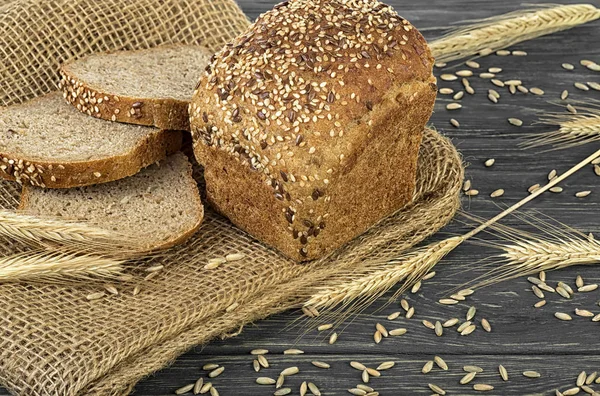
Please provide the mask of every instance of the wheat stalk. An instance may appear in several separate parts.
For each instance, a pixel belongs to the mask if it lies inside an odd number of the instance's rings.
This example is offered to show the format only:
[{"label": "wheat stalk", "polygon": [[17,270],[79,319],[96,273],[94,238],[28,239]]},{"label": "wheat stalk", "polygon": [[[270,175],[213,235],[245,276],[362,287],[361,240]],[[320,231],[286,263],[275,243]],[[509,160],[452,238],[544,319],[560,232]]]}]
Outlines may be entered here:
[{"label": "wheat stalk", "polygon": [[53,242],[63,247],[74,248],[87,252],[104,253],[114,255],[123,255],[139,253],[143,250],[141,241],[136,240],[135,238],[81,223],[72,222],[61,220],[47,219],[29,215],[16,213],[9,210],[0,210],[0,235],[24,242],[37,247],[42,246],[47,246],[46,242]]},{"label": "wheat stalk", "polygon": [[543,115],[538,123],[560,127],[558,129],[550,132],[531,134],[526,136],[527,140],[520,145],[529,148],[551,145],[555,149],[560,149],[569,148],[593,142],[600,141],[600,102],[590,100],[586,102],[577,101],[572,103],[578,104],[575,113],[571,112],[563,113],[548,113]]},{"label": "wheat stalk", "polygon": [[531,201],[583,168],[600,156],[600,149],[563,174],[557,177],[541,188],[464,235],[450,238],[406,253],[396,261],[379,264],[370,274],[358,277],[349,277],[350,279],[318,291],[309,298],[304,307],[310,310],[329,310],[333,307],[341,304],[343,308],[349,307],[353,309],[366,306],[384,294],[400,281],[405,280],[405,284],[395,296],[420,279],[437,264],[440,260],[467,240],[472,238]]},{"label": "wheat stalk", "polygon": [[37,251],[18,254],[0,258],[0,282],[31,281],[41,281],[50,282],[63,281],[67,279],[74,279],[83,280],[103,278],[115,278],[121,274],[125,261],[93,255],[83,255],[72,253],[66,253]]},{"label": "wheat stalk", "polygon": [[600,10],[590,4],[577,4],[522,10],[482,20],[472,25],[460,28],[443,37],[433,41],[429,44],[433,54],[438,62],[445,62],[464,58],[475,55],[485,55],[497,50],[505,48],[517,43],[555,32],[568,29],[600,18]]}]

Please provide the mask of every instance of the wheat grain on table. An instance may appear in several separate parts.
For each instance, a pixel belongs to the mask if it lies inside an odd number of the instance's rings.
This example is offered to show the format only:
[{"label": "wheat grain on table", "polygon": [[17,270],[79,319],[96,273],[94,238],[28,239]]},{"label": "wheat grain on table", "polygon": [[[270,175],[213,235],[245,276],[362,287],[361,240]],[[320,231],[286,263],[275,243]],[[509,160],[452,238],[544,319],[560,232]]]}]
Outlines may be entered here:
[{"label": "wheat grain on table", "polygon": [[[386,362],[395,362],[392,368],[380,370],[381,376],[370,375],[368,384],[384,395],[430,395],[433,384],[450,394],[477,395],[490,384],[495,389],[483,392],[492,395],[516,395],[553,394],[555,388],[566,390],[576,386],[583,370],[588,375],[600,370],[600,341],[598,324],[577,314],[600,313],[600,290],[578,293],[569,299],[544,290],[546,306],[533,308],[541,300],[532,291],[532,284],[523,277],[479,290],[457,305],[444,305],[437,302],[449,295],[449,290],[483,273],[477,262],[491,253],[488,248],[468,243],[451,254],[436,267],[437,276],[423,283],[415,294],[407,293],[405,298],[415,310],[413,318],[407,320],[399,302],[385,307],[388,295],[382,298],[369,310],[337,329],[338,337],[336,344],[329,345],[330,331],[317,332],[295,324],[298,312],[281,314],[245,327],[239,336],[196,348],[176,360],[174,364],[138,384],[134,394],[147,396],[172,395],[177,389],[194,382],[201,376],[215,385],[221,395],[268,395],[274,393],[274,385],[257,385],[257,377],[270,377],[276,380],[281,370],[297,366],[300,372],[286,377],[285,384],[297,395],[303,381],[314,383],[323,395],[343,395],[362,382],[362,372],[349,365],[352,360],[374,369]],[[456,102],[451,97],[464,88],[459,77],[456,81],[439,81],[439,88],[452,88],[452,95],[439,95],[431,122],[454,141],[467,163],[467,178],[479,193],[463,197],[464,211],[487,219],[526,196],[528,187],[546,182],[548,173],[555,169],[560,173],[599,148],[599,143],[544,154],[520,148],[518,136],[529,132],[552,131],[551,127],[532,126],[538,112],[561,110],[548,101],[559,101],[564,90],[569,90],[569,99],[600,99],[600,91],[576,89],[575,82],[599,82],[600,74],[580,65],[581,60],[600,61],[600,20],[592,23],[513,46],[519,56],[492,55],[476,60],[479,67],[469,79],[476,95],[459,95],[460,109],[448,111],[446,105]],[[583,232],[597,232],[600,209],[600,179],[590,166],[561,184],[562,192],[540,196],[530,207]],[[389,0],[391,4],[430,39],[440,35],[439,27],[463,20],[488,17],[518,9],[521,2],[516,0],[493,2],[482,0],[428,0],[408,2]],[[600,273],[595,266],[570,268],[545,274],[553,284],[561,280],[573,287],[578,274],[589,284],[600,283]],[[455,317],[463,322],[470,306],[476,307],[474,321],[478,330],[463,337],[453,328],[434,326]],[[543,95],[526,94],[515,86],[515,93],[477,76],[492,72],[502,81],[521,80],[523,86],[543,90]],[[251,19],[274,6],[275,0],[239,0],[240,6]],[[269,367],[256,374],[253,368],[251,349],[266,348]],[[377,345],[372,338],[378,322],[388,331],[405,327],[406,335],[386,337]],[[469,229],[455,221],[433,240],[465,232]],[[427,375],[420,371],[436,356],[440,356],[449,368],[445,371],[435,364]],[[467,373],[462,367],[470,365],[483,368],[467,384],[459,384]],[[201,370],[208,364],[225,366],[223,373],[209,379],[209,370]],[[466,64],[452,69],[435,69],[436,75],[470,69]],[[507,218],[503,223],[522,229],[526,227],[516,218]],[[488,90],[499,92],[498,104],[487,99]],[[567,313],[573,320],[565,321],[555,318],[556,312]],[[485,317],[492,331],[482,330],[481,322]],[[486,166],[485,161],[494,158],[493,166]],[[429,321],[435,329],[424,326],[423,321]],[[600,389],[593,377],[591,386]],[[566,5],[579,2],[562,0]]]}]

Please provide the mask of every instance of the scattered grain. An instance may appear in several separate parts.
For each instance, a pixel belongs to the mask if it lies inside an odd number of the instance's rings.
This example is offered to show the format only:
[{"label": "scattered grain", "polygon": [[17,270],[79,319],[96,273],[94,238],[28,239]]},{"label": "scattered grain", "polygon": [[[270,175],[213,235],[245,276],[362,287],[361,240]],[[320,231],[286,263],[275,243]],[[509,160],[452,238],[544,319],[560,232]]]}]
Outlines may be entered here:
[{"label": "scattered grain", "polygon": [[295,366],[294,366],[286,368],[282,371],[281,371],[280,375],[285,376],[295,375],[295,374],[299,373],[299,368]]},{"label": "scattered grain", "polygon": [[498,50],[497,52],[496,50],[496,55],[499,56],[506,56],[510,55],[510,51],[506,50]]},{"label": "scattered grain", "polygon": [[476,311],[476,307],[472,306],[468,309],[466,316],[466,320],[469,321],[470,321],[475,317]]},{"label": "scattered grain", "polygon": [[579,288],[584,286],[584,281],[581,275],[577,275],[575,282],[576,286]]},{"label": "scattered grain", "polygon": [[259,355],[258,354],[257,359],[261,367],[265,368],[269,368],[269,363],[265,356],[263,355]]},{"label": "scattered grain", "polygon": [[530,92],[535,95],[542,96],[540,95],[544,95],[544,91],[542,89],[535,87],[531,88],[530,87],[529,92]]},{"label": "scattered grain", "polygon": [[491,385],[487,384],[475,384],[474,386],[473,384],[473,389],[477,391],[490,391],[494,389],[495,388]]},{"label": "scattered grain", "polygon": [[290,394],[292,391],[292,389],[290,388],[282,388],[280,389],[279,389],[272,394],[275,396],[282,396]]},{"label": "scattered grain", "polygon": [[508,381],[508,373],[506,369],[503,365],[499,365],[499,367],[498,367],[500,375],[503,381]]},{"label": "scattered grain", "polygon": [[432,370],[434,363],[434,361],[429,361],[427,362],[426,362],[421,371],[423,374],[427,374],[428,373]]},{"label": "scattered grain", "polygon": [[535,308],[540,308],[544,306],[545,304],[546,306],[546,300],[542,300],[540,301],[535,304],[534,305]]},{"label": "scattered grain", "polygon": [[496,86],[500,87],[504,87],[505,85],[506,84],[502,81],[498,79],[491,79],[492,84],[494,84]]},{"label": "scattered grain", "polygon": [[398,312],[395,312],[387,316],[387,319],[390,320],[394,320],[398,318],[399,316],[400,318],[401,312],[397,311]]},{"label": "scattered grain", "polygon": [[521,92],[522,93],[527,94],[529,93],[529,89],[522,85],[518,85],[520,86],[517,86],[517,90]]},{"label": "scattered grain", "polygon": [[[470,191],[465,192],[465,195],[470,196],[477,196],[479,193],[479,191],[475,189],[468,190]],[[440,300],[440,302],[445,301],[447,302],[445,304],[449,305],[457,303],[457,301],[453,303],[451,301],[450,303],[448,299],[442,299],[444,300]]]},{"label": "scattered grain", "polygon": [[563,188],[558,186],[556,186],[549,189],[549,191],[553,193],[559,193],[563,192]]},{"label": "scattered grain", "polygon": [[400,336],[406,334],[407,330],[404,328],[397,328],[399,329],[390,330],[389,333],[390,336]]},{"label": "scattered grain", "polygon": [[446,328],[451,327],[455,325],[459,322],[459,319],[457,318],[451,318],[443,323],[442,326]]},{"label": "scattered grain", "polygon": [[439,93],[445,95],[449,95],[454,93],[454,90],[451,88],[440,88],[439,91]]},{"label": "scattered grain", "polygon": [[563,63],[562,66],[563,69],[571,71],[575,69],[574,65],[573,65],[569,63]]},{"label": "scattered grain", "polygon": [[191,383],[179,388],[180,389],[175,390],[174,394],[175,393],[177,395],[181,395],[189,392],[193,390],[195,384],[193,383]]},{"label": "scattered grain", "polygon": [[375,369],[379,371],[383,370],[387,370],[395,366],[395,362],[391,361],[387,361],[380,364],[379,366]]},{"label": "scattered grain", "polygon": [[337,341],[338,335],[336,332],[334,333],[330,336],[328,343],[329,341],[329,344],[333,344]]},{"label": "scattered grain", "polygon": [[461,332],[471,325],[473,323],[469,321],[468,321],[463,323],[457,328],[457,332]]},{"label": "scattered grain", "polygon": [[443,80],[446,81],[455,81],[459,78],[456,75],[452,74],[443,74],[439,77]]},{"label": "scattered grain", "polygon": [[276,383],[276,380],[272,378],[268,377],[259,377],[256,379],[256,383],[260,385],[272,385]]},{"label": "scattered grain", "polygon": [[408,319],[411,319],[413,316],[415,312],[415,311],[414,307],[410,307],[407,312],[405,316],[407,320]]},{"label": "scattered grain", "polygon": [[367,370],[364,370],[361,375],[361,379],[364,383],[368,383],[370,379],[369,374]]},{"label": "scattered grain", "polygon": [[462,77],[469,77],[473,76],[473,72],[470,70],[466,70],[460,70],[455,73],[457,76]]},{"label": "scattered grain", "polygon": [[350,388],[352,389],[348,389],[348,392],[353,395],[358,396],[364,396],[368,393],[367,392],[361,389],[355,388]]},{"label": "scattered grain", "polygon": [[299,349],[286,349],[288,350],[284,350],[283,353],[285,355],[295,355],[304,354],[304,351],[303,351]]},{"label": "scattered grain", "polygon": [[219,267],[219,266],[227,261],[225,258],[221,257],[217,258],[215,258],[209,259],[207,264],[203,268],[208,270],[211,269],[215,269]]},{"label": "scattered grain", "polygon": [[448,366],[444,360],[439,356],[435,356],[434,359],[434,361],[438,367],[445,371],[449,370],[448,369]]},{"label": "scattered grain", "polygon": [[469,372],[463,376],[459,382],[461,385],[467,384],[473,380],[477,374],[476,372]]},{"label": "scattered grain", "polygon": [[435,327],[435,325],[431,322],[427,320],[423,320],[422,323],[424,326],[430,329],[434,329]]},{"label": "scattered grain", "polygon": [[[447,299],[440,299],[439,302],[440,304],[447,305],[453,305],[458,303],[458,301],[451,299],[445,298]],[[467,195],[471,195],[473,194],[468,194],[472,191],[477,191],[475,190],[471,190],[466,192]]]},{"label": "scattered grain", "polygon": [[460,124],[456,119],[452,118],[450,120],[451,125],[452,125],[457,128],[461,127],[460,126]]},{"label": "scattered grain", "polygon": [[490,194],[490,197],[494,198],[503,196],[505,192],[505,190],[503,189],[499,189],[497,190],[496,190]]},{"label": "scattered grain", "polygon": [[495,77],[495,74],[486,72],[484,72],[479,75],[480,78],[485,79],[491,79]]},{"label": "scattered grain", "polygon": [[86,299],[89,301],[92,301],[100,299],[104,297],[105,297],[105,292],[97,292],[86,295]]},{"label": "scattered grain", "polygon": [[312,361],[311,364],[318,368],[325,369],[329,369],[331,366],[327,363],[319,361]]},{"label": "scattered grain", "polygon": [[310,382],[308,384],[308,388],[314,396],[321,396],[321,393],[319,389],[314,383]]},{"label": "scattered grain", "polygon": [[333,328],[333,324],[324,324],[319,326],[318,326],[317,330],[319,331],[323,331],[328,330],[332,328]]},{"label": "scattered grain", "polygon": [[451,103],[446,106],[447,111],[448,110],[456,110],[462,108],[462,105],[458,103]]},{"label": "scattered grain", "polygon": [[416,294],[420,289],[422,284],[421,281],[418,281],[411,289],[411,293],[414,294]]},{"label": "scattered grain", "polygon": [[594,291],[598,289],[598,284],[589,284],[578,288],[578,291],[581,292],[589,292]]},{"label": "scattered grain", "polygon": [[545,296],[543,292],[536,286],[535,285],[531,287],[533,292],[538,298],[543,299],[545,298]]},{"label": "scattered grain", "polygon": [[431,390],[437,394],[442,395],[446,395],[446,391],[434,384],[430,383],[428,385]]},{"label": "scattered grain", "polygon": [[464,91],[460,91],[456,93],[453,97],[454,100],[461,100],[464,96]]},{"label": "scattered grain", "polygon": [[226,367],[221,366],[221,367],[215,369],[208,373],[208,377],[211,378],[215,378],[222,374],[224,372],[225,368]]},{"label": "scattered grain", "polygon": [[515,56],[526,56],[529,54],[525,51],[522,51],[518,50],[516,51],[512,51],[512,55]]},{"label": "scattered grain", "polygon": [[471,184],[472,186],[471,180],[466,180],[463,185],[463,191],[467,191],[471,189]]},{"label": "scattered grain", "polygon": [[491,326],[488,320],[484,318],[481,321],[482,328],[487,332],[491,332],[492,330]]},{"label": "scattered grain", "polygon": [[573,114],[577,114],[577,111],[575,107],[570,104],[569,103],[566,107],[569,112]]},{"label": "scattered grain", "polygon": [[484,162],[484,164],[486,167],[490,167],[494,165],[495,163],[495,159],[491,158],[493,159],[489,159]]},{"label": "scattered grain", "polygon": [[467,61],[465,63],[467,66],[475,69],[480,68],[480,64],[478,62],[471,60]]},{"label": "scattered grain", "polygon": [[476,328],[476,326],[474,325],[470,325],[461,332],[461,336],[465,336],[470,334],[474,332]]},{"label": "scattered grain", "polygon": [[400,306],[406,311],[408,311],[410,308],[410,306],[407,300],[403,299],[402,299],[400,303]]},{"label": "scattered grain", "polygon": [[587,375],[585,371],[582,371],[578,376],[576,381],[576,385],[579,387],[583,386],[587,377]]},{"label": "scattered grain", "polygon": [[557,319],[565,321],[569,321],[572,320],[572,317],[566,313],[556,312],[554,315]]},{"label": "scattered grain", "polygon": [[498,102],[498,98],[495,96],[491,94],[488,94],[488,99],[495,104],[499,103]]},{"label": "scattered grain", "polygon": [[568,389],[561,393],[565,396],[572,396],[577,394],[580,392],[580,388],[579,387],[576,387]]},{"label": "scattered grain", "polygon": [[517,118],[508,118],[508,122],[513,125],[519,127],[523,125],[523,121]]},{"label": "scattered grain", "polygon": [[529,378],[537,378],[541,377],[541,374],[535,371],[525,371],[521,374],[526,377]]},{"label": "scattered grain", "polygon": [[560,97],[561,97],[561,100],[566,100],[568,98],[569,94],[568,90],[563,90]]},{"label": "scattered grain", "polygon": [[436,321],[434,331],[435,329],[435,334],[439,337],[441,337],[443,334],[443,328],[440,322],[438,321]]},{"label": "scattered grain", "polygon": [[379,344],[382,340],[382,333],[380,331],[376,331],[373,337],[376,344]]},{"label": "scattered grain", "polygon": [[466,299],[466,297],[459,294],[454,294],[450,296],[450,298],[459,301],[465,301]]},{"label": "scattered grain", "polygon": [[473,365],[467,365],[462,367],[465,372],[474,372],[479,373],[483,372],[483,369],[481,367]]},{"label": "scattered grain", "polygon": [[377,332],[378,330],[382,335],[384,337],[388,337],[388,335],[389,335],[387,330],[382,324],[378,323],[376,325]]},{"label": "scattered grain", "polygon": [[578,198],[583,198],[589,196],[591,193],[591,191],[580,191],[582,192],[578,192],[574,195]]},{"label": "scattered grain", "polygon": [[583,91],[589,91],[590,89],[587,85],[579,82],[577,82],[573,85],[578,89],[579,89]]}]

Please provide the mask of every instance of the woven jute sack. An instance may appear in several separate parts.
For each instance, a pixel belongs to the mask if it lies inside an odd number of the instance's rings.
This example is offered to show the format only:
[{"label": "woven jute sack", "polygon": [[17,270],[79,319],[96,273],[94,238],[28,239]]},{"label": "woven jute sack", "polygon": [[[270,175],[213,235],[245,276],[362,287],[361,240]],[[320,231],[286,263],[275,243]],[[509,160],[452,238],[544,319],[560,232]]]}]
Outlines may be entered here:
[{"label": "woven jute sack", "polygon": [[[419,157],[417,189],[411,203],[329,257],[303,265],[291,262],[239,230],[208,208],[201,230],[187,243],[145,263],[152,266],[160,264],[166,266],[153,279],[118,285],[120,294],[90,302],[85,299],[88,294],[104,290],[101,281],[77,285],[9,283],[0,284],[0,382],[16,395],[124,395],[129,393],[136,382],[150,373],[163,367],[190,347],[238,329],[245,324],[299,305],[323,286],[334,285],[341,280],[364,276],[437,231],[452,218],[459,205],[459,192],[463,177],[462,162],[453,144],[429,128],[425,134]],[[201,43],[215,50],[249,24],[234,2],[222,0],[141,0],[134,2],[119,0],[82,0],[44,1],[0,0],[0,49],[2,56],[0,103],[6,105],[19,102],[54,89],[56,68],[62,61],[92,52],[124,48],[135,49],[171,42]],[[16,209],[20,188],[14,183],[0,182],[0,206],[6,209]],[[244,254],[245,258],[210,271],[203,268],[208,259],[234,252]],[[27,246],[9,238],[0,237],[0,255],[4,256],[28,250]],[[135,285],[141,287],[141,293],[133,296]],[[237,310],[226,310],[236,303]]]}]

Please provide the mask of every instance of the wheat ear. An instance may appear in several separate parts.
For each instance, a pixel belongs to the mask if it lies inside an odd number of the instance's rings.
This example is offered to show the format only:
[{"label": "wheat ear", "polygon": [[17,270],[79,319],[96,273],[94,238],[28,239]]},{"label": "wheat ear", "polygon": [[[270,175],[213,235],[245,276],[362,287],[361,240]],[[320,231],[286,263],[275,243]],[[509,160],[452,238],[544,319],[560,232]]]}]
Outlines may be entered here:
[{"label": "wheat ear", "polygon": [[67,279],[85,280],[103,278],[115,278],[121,274],[125,261],[91,255],[83,255],[67,253],[37,251],[18,254],[0,258],[0,282],[33,281],[56,282],[63,282]]},{"label": "wheat ear", "polygon": [[539,123],[554,126],[558,126],[558,129],[550,132],[531,134],[526,136],[526,140],[520,145],[529,148],[551,145],[554,149],[560,149],[569,148],[593,142],[600,141],[600,102],[594,101],[580,102],[582,101],[575,101],[576,107],[570,107],[571,111],[559,113],[548,113],[540,117]]},{"label": "wheat ear", "polygon": [[446,62],[476,55],[486,55],[496,50],[503,49],[520,42],[555,32],[568,29],[600,18],[600,10],[590,4],[577,4],[575,5],[565,5],[517,11],[503,15],[482,20],[472,25],[460,28],[439,39],[432,41],[429,45],[436,60],[440,62]]},{"label": "wheat ear", "polygon": [[132,237],[113,232],[81,223],[71,222],[62,220],[48,219],[18,213],[8,210],[0,210],[0,235],[24,242],[37,247],[45,245],[45,242],[53,242],[65,247],[75,248],[87,252],[118,254],[124,255],[129,253],[140,252],[142,248],[142,243]]},{"label": "wheat ear", "polygon": [[370,274],[322,289],[313,294],[303,306],[309,310],[315,310],[330,309],[334,306],[341,304],[352,309],[365,307],[384,294],[403,279],[405,283],[400,292],[419,280],[443,258],[465,241],[470,239],[547,191],[584,167],[600,156],[600,149],[566,172],[551,181],[546,185],[464,235],[454,237],[405,253],[395,261],[377,264]]}]

